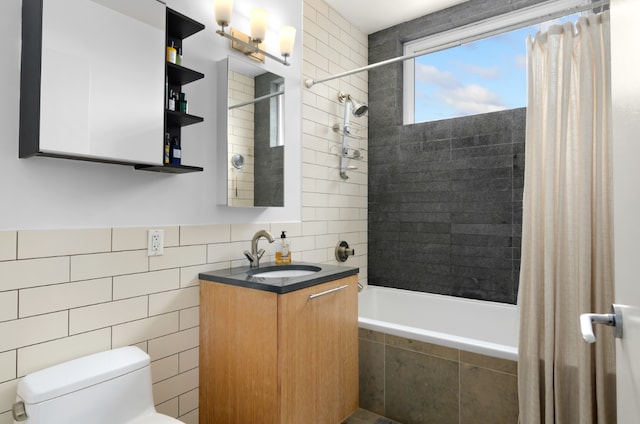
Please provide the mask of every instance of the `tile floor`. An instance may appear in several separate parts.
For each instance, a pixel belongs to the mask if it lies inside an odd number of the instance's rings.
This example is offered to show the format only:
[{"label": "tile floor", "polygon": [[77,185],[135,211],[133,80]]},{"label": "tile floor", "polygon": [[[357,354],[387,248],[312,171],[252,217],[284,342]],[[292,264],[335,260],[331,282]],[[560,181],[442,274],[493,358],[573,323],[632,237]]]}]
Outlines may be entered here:
[{"label": "tile floor", "polygon": [[402,424],[395,421],[388,419],[369,411],[362,409],[358,409],[355,413],[348,418],[343,424]]}]

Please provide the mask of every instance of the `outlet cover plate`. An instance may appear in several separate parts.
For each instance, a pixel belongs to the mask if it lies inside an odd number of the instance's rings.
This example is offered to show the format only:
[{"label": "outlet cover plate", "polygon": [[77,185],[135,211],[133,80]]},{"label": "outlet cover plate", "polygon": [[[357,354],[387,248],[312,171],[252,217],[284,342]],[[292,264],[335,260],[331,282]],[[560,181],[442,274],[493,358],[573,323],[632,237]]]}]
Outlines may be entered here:
[{"label": "outlet cover plate", "polygon": [[164,245],[164,230],[160,229],[148,230],[148,256],[156,256],[163,255]]}]

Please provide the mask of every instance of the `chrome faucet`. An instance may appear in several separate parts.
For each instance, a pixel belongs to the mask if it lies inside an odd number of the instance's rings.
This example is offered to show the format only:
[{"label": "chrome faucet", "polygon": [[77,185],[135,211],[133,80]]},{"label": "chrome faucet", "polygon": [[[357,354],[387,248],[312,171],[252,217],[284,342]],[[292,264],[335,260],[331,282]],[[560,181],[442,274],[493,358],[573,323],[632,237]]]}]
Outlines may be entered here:
[{"label": "chrome faucet", "polygon": [[270,243],[274,242],[274,238],[268,231],[264,230],[260,230],[254,234],[251,243],[251,252],[245,250],[244,254],[250,262],[250,267],[259,267],[259,261],[265,252],[265,249],[258,249],[258,240],[263,237],[267,239]]}]

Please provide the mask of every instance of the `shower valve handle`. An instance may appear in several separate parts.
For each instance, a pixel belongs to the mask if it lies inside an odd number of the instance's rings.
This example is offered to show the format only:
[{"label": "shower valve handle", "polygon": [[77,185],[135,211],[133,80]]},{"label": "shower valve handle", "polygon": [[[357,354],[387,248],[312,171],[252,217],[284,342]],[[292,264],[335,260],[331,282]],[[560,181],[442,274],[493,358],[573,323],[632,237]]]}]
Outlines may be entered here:
[{"label": "shower valve handle", "polygon": [[588,343],[594,343],[596,340],[593,329],[593,324],[603,324],[614,327],[615,331],[614,335],[618,338],[622,338],[622,316],[620,312],[620,307],[617,305],[612,305],[612,313],[608,314],[602,314],[586,313],[580,315],[580,326],[583,339]]}]

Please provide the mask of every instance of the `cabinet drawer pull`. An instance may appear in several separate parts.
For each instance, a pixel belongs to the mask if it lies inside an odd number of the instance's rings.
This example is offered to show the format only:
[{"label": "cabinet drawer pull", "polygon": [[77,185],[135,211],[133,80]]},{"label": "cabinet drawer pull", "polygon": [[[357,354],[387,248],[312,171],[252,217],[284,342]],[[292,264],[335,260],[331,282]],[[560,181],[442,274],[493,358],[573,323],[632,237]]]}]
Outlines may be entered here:
[{"label": "cabinet drawer pull", "polygon": [[335,292],[342,290],[350,286],[348,285],[344,285],[326,291],[315,294],[310,295],[309,298],[309,299],[313,299],[319,297]]}]

